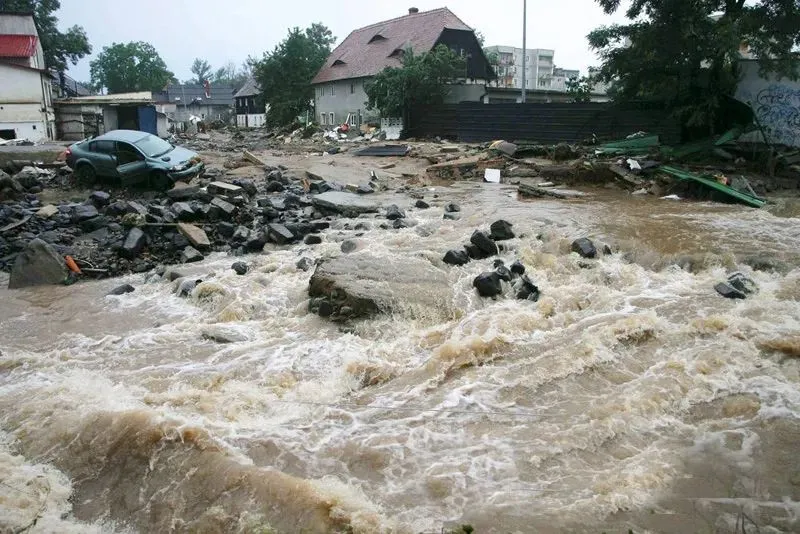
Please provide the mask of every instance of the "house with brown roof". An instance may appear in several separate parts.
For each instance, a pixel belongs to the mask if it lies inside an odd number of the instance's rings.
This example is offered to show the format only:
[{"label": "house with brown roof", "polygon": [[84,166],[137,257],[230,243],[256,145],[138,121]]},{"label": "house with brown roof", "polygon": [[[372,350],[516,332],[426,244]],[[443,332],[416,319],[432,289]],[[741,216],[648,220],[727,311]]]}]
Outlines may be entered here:
[{"label": "house with brown roof", "polygon": [[31,13],[0,13],[0,139],[27,139],[35,141],[54,137],[54,117],[51,88],[51,75],[46,69],[42,47]]},{"label": "house with brown roof", "polygon": [[364,84],[387,67],[400,67],[402,55],[408,47],[416,53],[429,52],[441,43],[467,59],[464,78],[452,86],[448,96],[448,102],[480,101],[485,92],[486,82],[493,77],[493,71],[472,29],[447,8],[442,8],[423,12],[411,7],[406,15],[367,26],[353,31],[332,53],[312,82],[315,89],[315,109],[317,121],[324,126],[334,126],[342,124],[346,121],[355,128],[366,121],[378,118],[375,110],[368,112],[366,108],[367,97]]}]

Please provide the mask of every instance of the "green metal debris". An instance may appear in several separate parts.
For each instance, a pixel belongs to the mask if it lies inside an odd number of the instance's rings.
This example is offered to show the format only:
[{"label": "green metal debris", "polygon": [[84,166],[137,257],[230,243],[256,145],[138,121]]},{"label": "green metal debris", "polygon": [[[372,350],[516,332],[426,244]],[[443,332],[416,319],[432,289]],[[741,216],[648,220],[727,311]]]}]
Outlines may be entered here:
[{"label": "green metal debris", "polygon": [[736,190],[726,185],[720,183],[714,179],[699,175],[677,168],[669,166],[662,166],[658,169],[681,180],[694,182],[700,184],[724,195],[737,202],[745,204],[755,208],[759,208],[766,204],[764,200]]},{"label": "green metal debris", "polygon": [[601,145],[597,151],[597,155],[618,155],[623,154],[628,155],[647,154],[654,148],[660,146],[660,139],[658,135],[646,135],[648,136],[636,137],[612,142]]}]

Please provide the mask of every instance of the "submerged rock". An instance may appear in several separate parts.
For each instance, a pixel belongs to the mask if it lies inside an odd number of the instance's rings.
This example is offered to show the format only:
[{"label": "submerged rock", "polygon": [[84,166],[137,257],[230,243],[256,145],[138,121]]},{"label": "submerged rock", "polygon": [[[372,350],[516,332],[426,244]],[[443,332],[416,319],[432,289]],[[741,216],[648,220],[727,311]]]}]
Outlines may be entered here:
[{"label": "submerged rock", "polygon": [[231,328],[219,326],[208,326],[202,329],[202,334],[203,338],[215,341],[215,342],[224,344],[240,342],[244,342],[249,339],[244,335]]},{"label": "submerged rock", "polygon": [[473,281],[473,286],[478,292],[481,297],[494,297],[502,293],[501,277],[495,272],[484,272],[476,277]]},{"label": "submerged rock", "polygon": [[348,217],[354,217],[364,213],[373,213],[378,212],[380,208],[380,204],[376,201],[364,196],[351,193],[335,191],[329,191],[324,193],[314,196],[312,200],[314,206],[321,209],[338,213]]},{"label": "submerged rock", "polygon": [[526,275],[522,275],[514,282],[513,287],[517,300],[523,300],[538,301],[540,296],[540,290]]},{"label": "submerged rock", "polygon": [[302,257],[296,264],[297,268],[303,271],[308,271],[314,266],[315,262],[312,258],[306,257]]},{"label": "submerged rock", "polygon": [[459,266],[464,265],[470,262],[470,258],[467,253],[463,250],[450,250],[444,255],[443,261],[445,264]]},{"label": "submerged rock", "polygon": [[307,245],[312,245],[321,244],[322,242],[322,238],[320,235],[314,234],[305,235],[304,242]]},{"label": "submerged rock", "polygon": [[490,236],[495,241],[500,241],[512,239],[516,236],[515,235],[512,229],[512,224],[504,220],[498,220],[491,225],[490,230]]},{"label": "submerged rock", "polygon": [[716,292],[722,296],[729,299],[745,299],[746,297],[745,293],[736,289],[727,283],[718,283],[715,287]]},{"label": "submerged rock", "polygon": [[733,299],[744,299],[748,296],[757,292],[758,288],[754,281],[747,277],[742,273],[734,273],[728,278],[727,282],[720,283],[715,286],[717,293],[726,298]]},{"label": "submerged rock", "polygon": [[511,272],[517,275],[524,275],[526,270],[526,269],[522,263],[518,260],[512,264],[510,268]]},{"label": "submerged rock", "polygon": [[128,284],[123,285],[119,286],[110,291],[107,295],[112,296],[119,296],[125,294],[130,293],[135,291],[135,289],[132,285]]},{"label": "submerged rock", "polygon": [[498,254],[498,248],[495,242],[484,232],[477,230],[471,235],[470,242],[477,247],[484,253],[490,256]]},{"label": "submerged rock", "polygon": [[431,207],[428,203],[421,199],[420,199],[415,202],[415,207],[419,209],[427,209]]},{"label": "submerged rock", "polygon": [[387,208],[386,218],[389,220],[397,220],[405,218],[405,212],[396,205],[394,204]]},{"label": "submerged rock", "polygon": [[586,238],[581,238],[576,240],[572,243],[571,250],[576,253],[580,255],[581,257],[590,259],[596,257],[597,253],[596,247],[590,239]]},{"label": "submerged rock", "polygon": [[249,270],[249,266],[245,263],[240,261],[241,262],[235,262],[231,267],[236,273],[237,275],[241,276],[245,275],[248,271]]}]

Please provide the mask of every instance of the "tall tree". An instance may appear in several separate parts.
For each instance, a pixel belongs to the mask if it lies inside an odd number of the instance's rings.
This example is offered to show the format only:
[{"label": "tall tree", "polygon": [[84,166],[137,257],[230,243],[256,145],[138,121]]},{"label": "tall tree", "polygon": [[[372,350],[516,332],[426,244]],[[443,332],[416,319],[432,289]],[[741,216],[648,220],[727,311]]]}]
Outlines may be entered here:
[{"label": "tall tree", "polygon": [[140,91],[160,91],[175,78],[173,73],[168,70],[166,64],[152,45],[144,42],[131,42],[129,43],[115,43],[108,47],[104,47],[102,52],[90,64],[92,84],[99,90],[104,88],[110,93],[116,93]]},{"label": "tall tree", "polygon": [[404,51],[401,67],[388,67],[378,74],[365,88],[368,98],[367,109],[378,109],[384,117],[403,117],[412,105],[433,105],[442,103],[449,90],[448,85],[455,80],[464,76],[465,60],[445,45],[438,45],[434,50],[417,55],[409,48]]},{"label": "tall tree", "polygon": [[217,69],[211,77],[212,81],[219,84],[229,84],[237,89],[241,88],[250,76],[252,71],[249,60],[242,63],[241,66],[237,66],[235,62],[229,61],[223,66]]},{"label": "tall tree", "polygon": [[196,58],[193,63],[190,70],[196,76],[191,82],[202,85],[205,81],[210,79],[210,75],[212,70],[211,66],[207,60]]},{"label": "tall tree", "polygon": [[253,73],[261,89],[263,100],[271,106],[267,118],[269,124],[275,126],[289,124],[310,108],[310,103],[313,99],[313,91],[311,82],[328,57],[335,39],[329,29],[322,24],[316,23],[305,30],[298,28],[291,29],[287,37],[270,53],[265,53],[262,59],[253,64]]},{"label": "tall tree", "polygon": [[[611,92],[617,100],[655,99],[664,102],[688,125],[713,131],[719,120],[724,97],[734,93],[738,78],[738,64],[743,46],[759,60],[763,71],[795,79],[800,75],[797,50],[800,45],[800,2],[794,0],[633,0],[626,12],[629,24],[607,26],[596,29],[588,35],[590,46],[599,52],[603,62],[597,79],[612,84]],[[620,0],[597,0],[607,14],[612,14],[620,8]]]},{"label": "tall tree", "polygon": [[54,15],[60,8],[60,0],[2,0],[0,4],[0,11],[9,12],[32,12],[43,50],[46,66],[62,74],[67,68],[69,63],[75,64],[82,58],[91,53],[92,49],[84,29],[76,24],[63,33],[58,28],[58,18]]}]

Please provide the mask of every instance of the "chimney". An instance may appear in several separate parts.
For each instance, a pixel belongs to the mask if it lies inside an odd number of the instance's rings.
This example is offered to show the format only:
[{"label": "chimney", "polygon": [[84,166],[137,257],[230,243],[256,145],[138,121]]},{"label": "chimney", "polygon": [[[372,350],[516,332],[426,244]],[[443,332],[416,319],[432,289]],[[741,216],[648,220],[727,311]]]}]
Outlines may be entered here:
[{"label": "chimney", "polygon": [[419,9],[415,7],[411,7],[408,11],[409,15],[419,14]]}]

